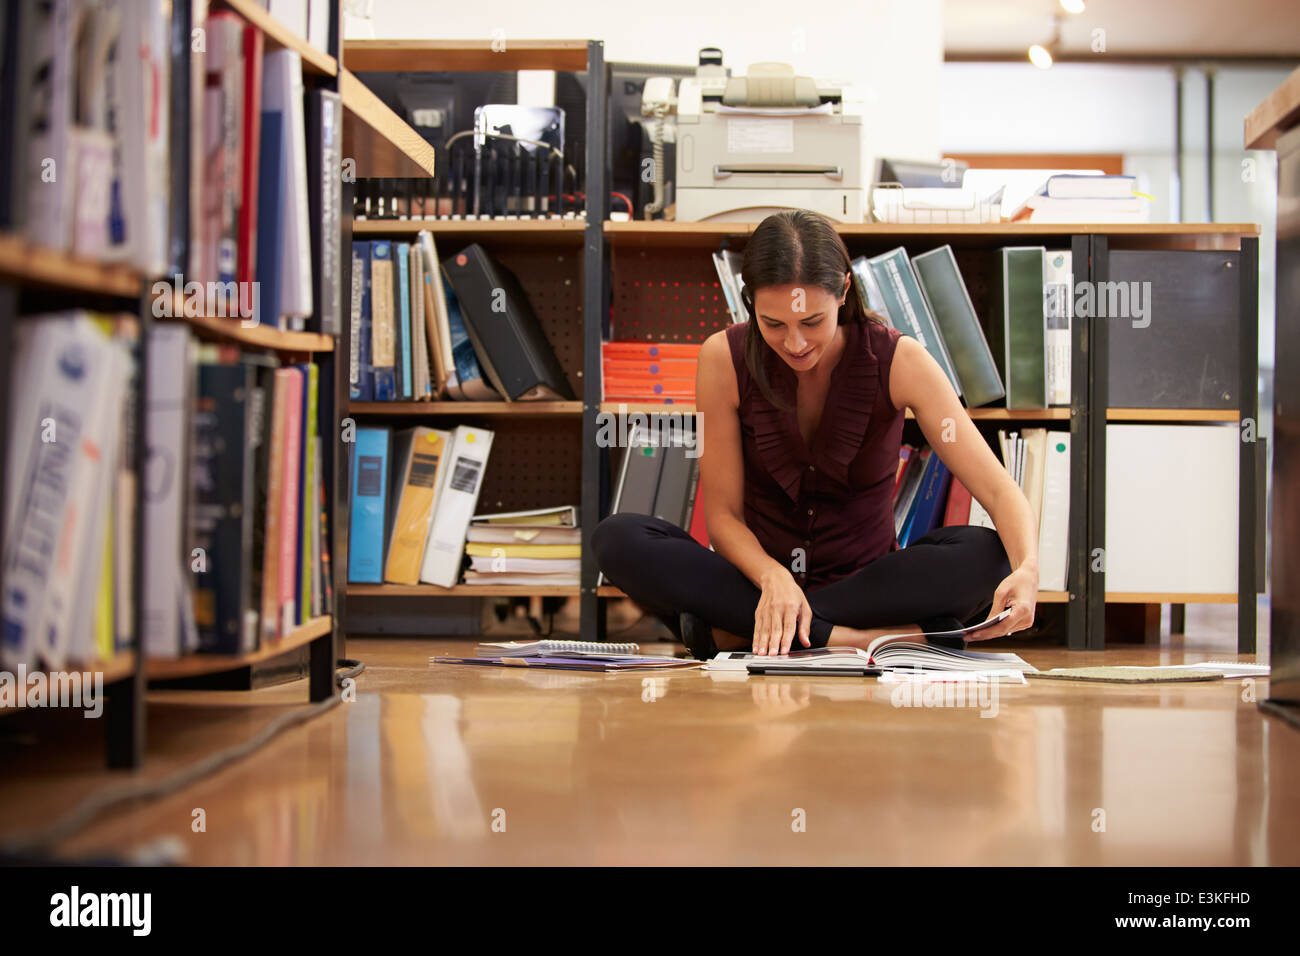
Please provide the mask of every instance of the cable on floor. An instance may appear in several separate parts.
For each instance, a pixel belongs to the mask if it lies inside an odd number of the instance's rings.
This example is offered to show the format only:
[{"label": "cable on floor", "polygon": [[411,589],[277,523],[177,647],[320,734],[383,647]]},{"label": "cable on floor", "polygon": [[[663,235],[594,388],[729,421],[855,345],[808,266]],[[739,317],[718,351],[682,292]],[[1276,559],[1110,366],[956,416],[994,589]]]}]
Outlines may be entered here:
[{"label": "cable on floor", "polygon": [[[46,865],[55,861],[49,854],[50,848],[74,835],[102,815],[125,804],[137,801],[152,801],[171,794],[252,754],[289,728],[302,724],[337,706],[343,698],[336,694],[327,699],[278,717],[247,741],[208,756],[162,780],[146,783],[107,787],[87,797],[70,813],[32,833],[9,839],[0,844],[0,864],[17,865]],[[341,658],[336,664],[335,683],[342,688],[343,681],[357,677],[366,669],[363,662]],[[78,865],[112,865],[98,859],[76,861]],[[131,865],[137,861],[122,860],[122,865]],[[349,668],[340,672],[337,667]]]}]

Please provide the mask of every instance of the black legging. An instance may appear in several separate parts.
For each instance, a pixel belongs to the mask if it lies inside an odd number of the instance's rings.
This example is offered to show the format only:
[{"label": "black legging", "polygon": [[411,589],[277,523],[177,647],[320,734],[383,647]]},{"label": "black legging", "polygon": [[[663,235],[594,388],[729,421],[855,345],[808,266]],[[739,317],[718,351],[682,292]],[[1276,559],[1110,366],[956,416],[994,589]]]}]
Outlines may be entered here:
[{"label": "black legging", "polygon": [[[986,618],[996,586],[1010,573],[1010,563],[997,532],[977,526],[950,526],[935,529],[899,551],[886,553],[845,577],[806,595],[813,614],[809,636],[812,647],[826,646],[833,625],[866,628],[916,623],[925,631],[954,629]],[[752,641],[755,612],[762,593],[736,566],[665,519],[627,512],[602,519],[591,538],[598,565],[608,580],[665,623],[679,640],[678,611],[689,611],[716,628]],[[802,646],[796,635],[791,649]]]}]

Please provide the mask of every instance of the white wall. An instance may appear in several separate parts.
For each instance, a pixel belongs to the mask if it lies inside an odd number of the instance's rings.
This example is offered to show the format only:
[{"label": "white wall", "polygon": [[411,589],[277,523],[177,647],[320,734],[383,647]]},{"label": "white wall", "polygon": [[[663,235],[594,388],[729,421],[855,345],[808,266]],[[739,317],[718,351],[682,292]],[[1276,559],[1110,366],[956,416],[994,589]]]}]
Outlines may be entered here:
[{"label": "white wall", "polygon": [[1175,81],[1172,68],[1099,64],[1058,64],[1045,72],[1027,64],[950,63],[943,66],[940,93],[940,148],[945,152],[1122,153],[1125,171],[1138,177],[1138,188],[1153,195],[1152,221],[1247,222],[1260,224],[1260,363],[1265,370],[1273,367],[1275,275],[1276,153],[1243,149],[1244,117],[1289,75],[1286,69],[1220,69],[1215,78],[1214,208],[1212,217],[1206,203],[1206,86],[1203,72],[1191,68],[1185,73],[1183,93],[1183,162],[1180,177],[1174,171]]},{"label": "white wall", "polygon": [[939,102],[942,61],[941,0],[833,0],[804,7],[779,0],[713,4],[676,0],[638,6],[595,0],[577,0],[559,5],[528,0],[499,0],[477,5],[433,3],[428,0],[373,0],[373,36],[381,38],[489,39],[499,30],[508,44],[511,38],[591,38],[604,40],[606,60],[695,65],[700,47],[717,46],[723,50],[724,63],[739,75],[754,61],[790,62],[799,74],[846,81],[858,86],[867,102],[871,154],[931,160],[939,159]]}]

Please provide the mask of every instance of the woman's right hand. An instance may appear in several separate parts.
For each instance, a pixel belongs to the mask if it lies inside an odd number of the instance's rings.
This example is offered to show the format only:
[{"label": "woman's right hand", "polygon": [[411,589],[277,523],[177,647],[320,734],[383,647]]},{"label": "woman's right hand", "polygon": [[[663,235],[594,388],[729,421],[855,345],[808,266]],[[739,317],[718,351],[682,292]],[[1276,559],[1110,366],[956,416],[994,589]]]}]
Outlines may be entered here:
[{"label": "woman's right hand", "polygon": [[810,627],[812,612],[806,596],[787,569],[780,567],[772,570],[762,579],[760,599],[756,608],[752,652],[759,655],[788,653],[797,632],[802,647],[810,647]]}]

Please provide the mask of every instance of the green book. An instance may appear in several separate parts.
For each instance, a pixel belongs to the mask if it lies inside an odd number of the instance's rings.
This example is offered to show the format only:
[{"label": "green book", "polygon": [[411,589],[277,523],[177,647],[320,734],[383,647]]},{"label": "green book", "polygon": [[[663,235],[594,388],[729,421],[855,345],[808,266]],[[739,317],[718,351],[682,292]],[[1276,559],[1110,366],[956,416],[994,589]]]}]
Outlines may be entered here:
[{"label": "green book", "polygon": [[990,326],[992,351],[1004,379],[1008,409],[1043,409],[1047,407],[1044,292],[1044,246],[1010,247],[1001,249],[995,291],[995,309]]},{"label": "green book", "polygon": [[887,312],[896,328],[922,344],[945,372],[958,396],[962,396],[962,387],[954,369],[945,344],[932,315],[905,249],[901,247],[868,260]]},{"label": "green book", "polygon": [[892,327],[896,327],[894,322],[888,311],[879,287],[866,257],[860,256],[851,262],[851,270],[856,291],[864,309],[878,313]]},{"label": "green book", "polygon": [[913,266],[952,360],[968,407],[977,407],[1002,398],[1006,393],[993,356],[974,308],[951,247],[945,245],[912,258]]}]

